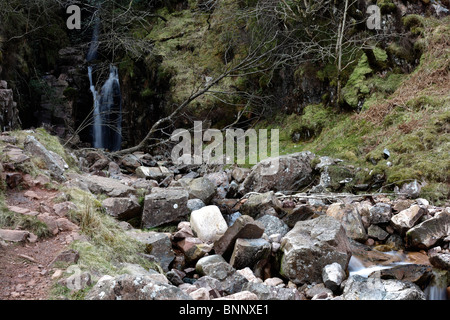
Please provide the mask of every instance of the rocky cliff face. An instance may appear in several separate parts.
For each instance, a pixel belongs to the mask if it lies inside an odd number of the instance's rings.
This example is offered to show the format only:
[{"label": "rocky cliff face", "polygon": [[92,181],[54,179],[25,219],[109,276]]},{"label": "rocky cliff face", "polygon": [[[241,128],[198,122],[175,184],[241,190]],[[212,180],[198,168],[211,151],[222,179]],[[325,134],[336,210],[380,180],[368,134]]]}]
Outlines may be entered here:
[{"label": "rocky cliff face", "polygon": [[21,128],[21,122],[19,116],[19,112],[17,107],[17,103],[14,101],[14,97],[12,89],[9,89],[8,86],[7,81],[1,80],[0,83],[0,131],[6,131],[13,130]]}]

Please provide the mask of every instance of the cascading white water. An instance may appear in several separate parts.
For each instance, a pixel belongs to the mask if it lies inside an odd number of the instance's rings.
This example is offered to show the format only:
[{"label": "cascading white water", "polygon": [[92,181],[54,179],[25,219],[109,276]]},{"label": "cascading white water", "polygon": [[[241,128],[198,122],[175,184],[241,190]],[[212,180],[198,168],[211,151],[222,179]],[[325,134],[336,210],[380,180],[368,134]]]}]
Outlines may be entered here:
[{"label": "cascading white water", "polygon": [[111,64],[110,69],[109,77],[102,87],[99,105],[101,125],[101,137],[102,139],[99,148],[106,148],[112,151],[120,150],[122,141],[121,134],[121,124],[122,118],[121,111],[121,95],[118,68],[112,65]]},{"label": "cascading white water", "polygon": [[[120,85],[118,71],[117,67],[111,65],[108,79],[103,85],[100,93],[96,90],[93,78],[93,66],[88,66],[88,73],[90,84],[90,88],[93,98],[93,119],[92,130],[93,144],[94,148],[104,148],[113,151],[120,150],[122,141],[121,134],[122,128],[121,124],[122,120],[122,113]],[[99,31],[100,21],[97,17],[95,24],[91,44],[87,56],[87,61],[90,62],[97,58]]]},{"label": "cascading white water", "polygon": [[[354,256],[352,256],[349,262],[348,268],[349,276],[355,275],[359,275],[363,277],[367,277],[374,272],[382,270],[391,268],[392,266],[409,264],[411,263],[405,262],[396,262],[389,266],[378,265],[374,265],[367,267],[363,264],[361,260]],[[447,293],[445,284],[439,284],[440,281],[435,280],[438,276],[435,274],[433,277],[433,281],[427,286],[424,292],[428,300],[447,300]],[[395,252],[391,252],[387,254],[396,254]]]},{"label": "cascading white water", "polygon": [[93,118],[94,122],[93,123],[93,144],[94,148],[101,148],[102,146],[102,123],[100,115],[100,105],[97,90],[96,92],[95,86],[93,82],[92,71],[92,66],[88,66],[88,72],[90,84],[90,90],[92,94],[93,98],[94,105]]},{"label": "cascading white water", "polygon": [[427,298],[427,300],[447,300],[447,291],[446,287],[441,287],[434,285],[429,285],[425,290],[424,292]]}]

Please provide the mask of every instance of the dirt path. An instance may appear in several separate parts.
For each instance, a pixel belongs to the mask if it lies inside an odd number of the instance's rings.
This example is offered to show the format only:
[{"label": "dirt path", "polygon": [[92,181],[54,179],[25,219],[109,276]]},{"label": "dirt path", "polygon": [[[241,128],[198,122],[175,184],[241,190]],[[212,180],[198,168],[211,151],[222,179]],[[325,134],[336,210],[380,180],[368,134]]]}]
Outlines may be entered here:
[{"label": "dirt path", "polygon": [[48,299],[52,283],[51,277],[53,272],[47,268],[49,264],[66,246],[64,233],[55,237],[39,241],[35,243],[9,245],[5,248],[0,247],[0,299],[5,300],[43,300]]},{"label": "dirt path", "polygon": [[[5,246],[0,245],[0,300],[45,300],[49,298],[52,285],[54,281],[52,278],[54,271],[49,265],[61,251],[65,251],[73,238],[73,231],[65,231],[44,239],[40,239],[34,243],[23,243],[9,244]],[[9,206],[14,206],[39,213],[53,214],[54,219],[59,218],[51,212],[54,204],[54,199],[59,195],[59,191],[53,191],[34,187],[27,190],[17,191],[19,190],[9,191],[6,195],[6,204]]]}]

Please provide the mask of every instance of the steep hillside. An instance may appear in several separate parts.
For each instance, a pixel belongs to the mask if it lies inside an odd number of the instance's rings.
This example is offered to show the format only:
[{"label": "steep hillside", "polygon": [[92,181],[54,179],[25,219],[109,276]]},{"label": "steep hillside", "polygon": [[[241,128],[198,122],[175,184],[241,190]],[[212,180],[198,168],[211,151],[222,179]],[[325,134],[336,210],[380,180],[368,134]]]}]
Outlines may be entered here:
[{"label": "steep hillside", "polygon": [[[448,157],[450,150],[449,121],[450,109],[450,67],[449,63],[450,19],[441,20],[426,19],[424,25],[423,35],[417,43],[423,46],[424,53],[416,70],[410,74],[395,74],[391,72],[375,73],[371,71],[364,55],[352,74],[357,74],[359,69],[365,67],[369,70],[355,86],[363,86],[368,88],[367,98],[359,114],[337,112],[334,108],[322,104],[306,106],[303,115],[279,116],[279,125],[266,122],[260,127],[268,126],[280,129],[284,154],[302,150],[310,150],[319,154],[338,157],[360,169],[353,184],[362,184],[372,182],[377,175],[381,175],[382,184],[377,189],[389,190],[415,179],[423,183],[422,196],[436,203],[445,202],[449,197],[449,166]],[[389,159],[384,159],[383,154],[385,148],[390,154]]]}]

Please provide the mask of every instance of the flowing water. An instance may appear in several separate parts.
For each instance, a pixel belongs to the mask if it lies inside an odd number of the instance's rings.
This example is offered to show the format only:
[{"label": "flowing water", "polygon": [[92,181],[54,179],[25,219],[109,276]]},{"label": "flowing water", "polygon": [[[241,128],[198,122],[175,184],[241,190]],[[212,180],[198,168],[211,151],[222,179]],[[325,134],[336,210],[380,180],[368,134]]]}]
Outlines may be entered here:
[{"label": "flowing water", "polygon": [[[411,263],[403,260],[399,262],[395,262],[388,265],[373,265],[365,266],[361,259],[354,256],[352,256],[349,262],[348,269],[350,276],[355,275],[359,275],[363,277],[367,277],[374,272],[390,268],[397,265],[404,265]],[[446,284],[440,284],[440,275],[434,271],[433,273],[432,281],[424,291],[428,301],[429,300],[447,300]],[[402,254],[393,251],[386,253],[391,255],[398,256],[404,258]]]},{"label": "flowing water", "polygon": [[[93,67],[91,64],[88,68],[88,73],[90,84],[90,88],[93,98],[93,108],[92,139],[94,148],[103,148],[112,151],[116,151],[121,149],[122,137],[121,135],[122,131],[122,101],[119,78],[117,67],[110,65],[109,77],[102,87],[100,92],[97,91],[93,79]],[[97,58],[100,20],[96,18],[91,44],[87,56],[87,61],[91,62]]]}]

